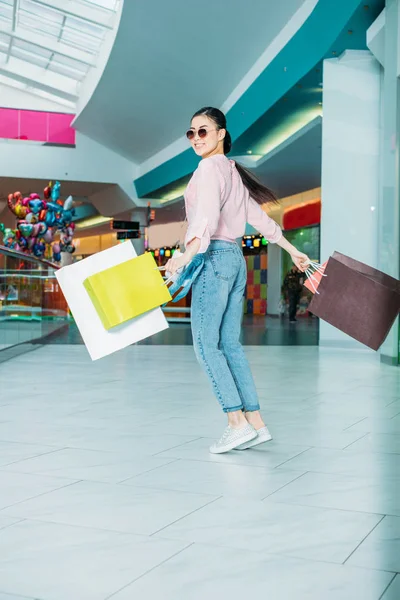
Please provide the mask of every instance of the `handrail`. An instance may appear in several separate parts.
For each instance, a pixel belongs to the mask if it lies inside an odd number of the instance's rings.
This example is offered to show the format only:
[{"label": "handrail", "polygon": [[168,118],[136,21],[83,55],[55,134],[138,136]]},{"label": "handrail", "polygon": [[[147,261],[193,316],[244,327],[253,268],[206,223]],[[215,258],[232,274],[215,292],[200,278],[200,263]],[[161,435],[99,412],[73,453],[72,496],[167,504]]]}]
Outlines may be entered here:
[{"label": "handrail", "polygon": [[32,255],[28,255],[22,252],[11,249],[4,246],[0,244],[0,253],[6,256],[12,257],[27,261],[38,263],[56,270],[60,269],[60,265],[51,262],[44,259],[39,258]]}]

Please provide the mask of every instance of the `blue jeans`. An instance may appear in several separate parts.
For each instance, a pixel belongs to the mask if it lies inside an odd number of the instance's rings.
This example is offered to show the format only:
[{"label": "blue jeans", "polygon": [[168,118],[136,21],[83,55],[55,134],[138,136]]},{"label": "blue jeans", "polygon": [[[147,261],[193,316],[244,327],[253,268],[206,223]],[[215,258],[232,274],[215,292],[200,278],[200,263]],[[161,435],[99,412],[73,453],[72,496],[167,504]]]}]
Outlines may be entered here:
[{"label": "blue jeans", "polygon": [[222,408],[225,413],[241,410],[248,411],[256,411],[260,409],[256,390],[249,364],[239,340],[243,313],[243,296],[246,283],[246,264],[241,250],[237,244],[224,241],[212,241],[205,256],[204,267],[193,283],[192,292],[192,307],[191,314],[193,341],[197,358],[209,377],[215,394]]}]

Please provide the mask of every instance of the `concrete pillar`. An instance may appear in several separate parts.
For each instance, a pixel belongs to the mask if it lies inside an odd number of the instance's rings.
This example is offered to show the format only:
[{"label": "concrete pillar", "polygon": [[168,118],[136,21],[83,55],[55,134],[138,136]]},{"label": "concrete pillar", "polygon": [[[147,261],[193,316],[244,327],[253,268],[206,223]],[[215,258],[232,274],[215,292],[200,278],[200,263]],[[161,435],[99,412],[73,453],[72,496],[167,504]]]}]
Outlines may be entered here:
[{"label": "concrete pillar", "polygon": [[270,315],[279,315],[278,307],[281,296],[282,264],[282,250],[277,244],[268,244],[268,280],[267,303],[267,313]]},{"label": "concrete pillar", "polygon": [[[377,267],[378,241],[379,152],[380,128],[380,65],[369,51],[346,51],[340,58],[324,60],[323,95],[322,175],[321,263],[336,250],[372,266]],[[353,339],[321,320],[320,333],[320,345],[348,346],[359,345]]]},{"label": "concrete pillar", "polygon": [[[382,127],[381,146],[381,180],[379,200],[378,268],[392,276],[398,279],[400,275],[399,262],[400,253],[399,236],[400,208],[400,185],[399,181],[400,165],[399,143],[400,127],[400,0],[386,0],[384,40],[384,69],[382,85],[382,100],[381,123]],[[399,324],[397,320],[381,350],[381,360],[386,363],[399,365]]]}]

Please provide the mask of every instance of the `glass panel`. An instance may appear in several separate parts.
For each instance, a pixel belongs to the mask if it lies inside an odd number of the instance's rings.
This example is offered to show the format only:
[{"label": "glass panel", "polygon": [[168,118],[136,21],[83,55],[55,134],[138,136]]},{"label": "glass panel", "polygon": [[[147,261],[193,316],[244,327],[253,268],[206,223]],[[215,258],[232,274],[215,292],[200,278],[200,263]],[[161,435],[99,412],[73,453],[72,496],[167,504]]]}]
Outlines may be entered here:
[{"label": "glass panel", "polygon": [[[101,47],[107,29],[90,21],[90,14],[96,15],[103,10],[103,15],[112,17],[113,12],[117,10],[120,0],[71,0],[65,3],[65,10],[53,6],[49,0],[44,4],[34,0],[18,0],[17,5],[17,26],[28,30],[24,40],[14,39],[11,50],[11,56],[28,64],[33,64],[48,72],[47,81],[51,76],[51,82],[55,88],[62,86],[62,79],[58,75],[77,82],[82,82],[89,71],[89,66],[58,54],[55,45],[53,52],[37,46],[35,40],[39,41],[41,34],[51,38],[56,42],[61,42],[72,48],[84,51],[86,55],[91,54],[96,57]],[[8,52],[10,38],[4,33],[11,28],[14,8],[14,0],[0,0],[0,62],[4,63]],[[71,16],[70,12],[76,8],[85,8],[89,18]],[[7,65],[11,69],[16,67],[16,63],[11,59]],[[80,11],[85,14],[84,10]]]},{"label": "glass panel", "polygon": [[119,3],[119,0],[83,0],[82,4],[85,4],[94,6],[97,8],[103,8],[111,11],[115,11],[116,10]]},{"label": "glass panel", "polygon": [[48,50],[35,45],[29,42],[24,41],[15,39],[13,43],[13,48],[18,48],[26,52],[45,57],[45,58],[50,59],[52,53]]},{"label": "glass panel", "polygon": [[0,353],[6,349],[19,344],[28,343],[58,330],[68,322],[68,308],[54,274],[54,270],[42,262],[29,258],[12,256],[12,252],[6,253],[0,250]]},{"label": "glass panel", "polygon": [[48,68],[49,71],[52,71],[75,80],[80,81],[84,79],[87,73],[88,68],[83,65],[82,64],[80,69],[74,68],[69,67],[62,64],[58,61],[58,57],[54,56],[53,60],[49,63]]}]

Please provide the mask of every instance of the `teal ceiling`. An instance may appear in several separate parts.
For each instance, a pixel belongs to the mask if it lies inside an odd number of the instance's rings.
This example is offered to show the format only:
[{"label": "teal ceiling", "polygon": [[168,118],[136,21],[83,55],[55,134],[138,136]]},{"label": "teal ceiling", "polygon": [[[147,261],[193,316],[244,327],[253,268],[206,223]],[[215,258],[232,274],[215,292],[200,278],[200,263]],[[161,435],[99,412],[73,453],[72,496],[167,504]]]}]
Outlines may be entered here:
[{"label": "teal ceiling", "polygon": [[[275,133],[280,124],[301,111],[321,108],[322,96],[322,60],[340,55],[345,49],[366,49],[366,31],[384,7],[384,0],[372,0],[360,2],[360,0],[319,0],[315,9],[303,26],[244,94],[227,114],[228,126],[234,142],[231,154],[238,156],[250,152],[255,155],[266,153],[263,149]],[[187,181],[193,171],[197,168],[198,158],[190,148],[134,181],[139,197],[161,198]]]}]

